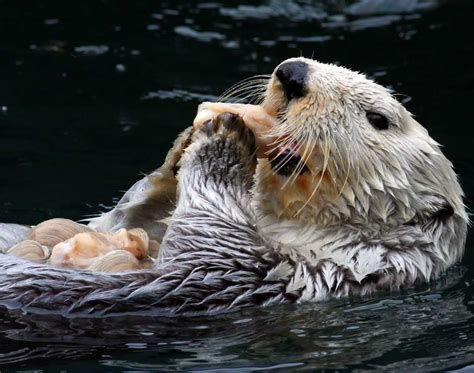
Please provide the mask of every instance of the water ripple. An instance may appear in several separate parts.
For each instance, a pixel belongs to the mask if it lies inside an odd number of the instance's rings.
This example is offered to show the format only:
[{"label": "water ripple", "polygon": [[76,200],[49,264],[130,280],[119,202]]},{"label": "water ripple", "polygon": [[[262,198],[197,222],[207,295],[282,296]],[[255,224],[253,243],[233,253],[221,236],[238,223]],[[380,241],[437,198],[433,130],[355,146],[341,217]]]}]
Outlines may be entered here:
[{"label": "water ripple", "polygon": [[175,33],[181,36],[189,38],[195,39],[201,42],[209,42],[217,40],[225,40],[225,35],[215,32],[203,31],[199,31],[195,30],[188,26],[178,26],[174,28]]},{"label": "water ripple", "polygon": [[205,94],[191,92],[183,90],[177,89],[171,90],[158,90],[149,92],[142,97],[142,100],[173,100],[185,102],[188,101],[194,101],[198,102],[207,101],[215,101],[219,98],[217,96]]},{"label": "water ripple", "polygon": [[280,0],[270,0],[268,5],[261,5],[257,6],[249,5],[239,5],[235,8],[225,7],[220,9],[220,14],[229,17],[239,20],[257,19],[262,20],[267,20],[273,18],[278,18],[283,17],[295,22],[301,21],[320,20],[327,16],[327,12],[320,7],[313,5],[300,4],[294,1]]},{"label": "water ripple", "polygon": [[79,46],[74,48],[74,51],[79,54],[91,56],[95,56],[102,55],[108,52],[111,49],[106,45],[85,45],[83,46]]}]

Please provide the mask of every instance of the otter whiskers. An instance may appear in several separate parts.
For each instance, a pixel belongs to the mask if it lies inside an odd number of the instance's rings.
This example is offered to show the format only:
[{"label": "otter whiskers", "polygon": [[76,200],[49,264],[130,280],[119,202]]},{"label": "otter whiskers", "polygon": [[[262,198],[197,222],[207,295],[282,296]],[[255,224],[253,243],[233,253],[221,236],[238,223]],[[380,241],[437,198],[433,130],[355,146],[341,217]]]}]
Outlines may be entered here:
[{"label": "otter whiskers", "polygon": [[[315,187],[314,187],[312,192],[303,205],[295,214],[294,217],[297,217],[310,202],[316,193],[318,192],[324,178],[324,176],[327,170],[329,159],[329,147],[330,145],[328,139],[328,135],[326,132],[324,135],[324,145],[322,153],[323,155],[323,166],[318,180]],[[318,173],[314,172],[313,175],[313,181],[315,181]],[[318,134],[319,135],[321,131],[319,131]]]},{"label": "otter whiskers", "polygon": [[263,100],[265,96],[265,92],[267,88],[267,84],[271,76],[272,75],[257,75],[244,79],[234,85],[228,89],[218,98],[217,102],[232,102],[237,103],[249,101],[251,103],[260,104]]}]

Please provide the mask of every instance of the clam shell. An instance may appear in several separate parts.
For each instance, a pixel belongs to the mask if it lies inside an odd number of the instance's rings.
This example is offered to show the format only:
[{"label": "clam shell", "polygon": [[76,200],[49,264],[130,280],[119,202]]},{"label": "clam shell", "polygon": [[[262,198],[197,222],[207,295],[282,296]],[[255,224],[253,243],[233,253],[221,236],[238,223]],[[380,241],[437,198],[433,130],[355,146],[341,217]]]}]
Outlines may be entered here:
[{"label": "clam shell", "polygon": [[146,253],[148,249],[149,245],[149,237],[147,233],[144,229],[140,228],[135,228],[128,230],[128,233],[131,237],[133,239],[138,243],[141,249]]},{"label": "clam shell", "polygon": [[140,262],[136,259],[134,255],[127,251],[123,250],[115,250],[106,254],[95,259],[92,263],[87,269],[91,271],[106,272],[122,272],[141,268]]},{"label": "clam shell", "polygon": [[83,232],[75,235],[74,237],[59,243],[53,247],[50,259],[50,264],[58,266],[64,266],[81,269],[87,269],[95,259],[115,249],[108,240],[108,234],[97,232]]},{"label": "clam shell", "polygon": [[128,230],[123,228],[113,233],[113,237],[117,240],[118,246],[117,248],[126,250],[132,253],[135,257],[139,259],[143,259],[147,254],[149,243],[149,239],[148,235],[146,231],[140,228],[135,228]]},{"label": "clam shell", "polygon": [[67,240],[79,233],[86,232],[92,232],[93,230],[85,225],[77,223],[71,220],[58,218],[47,220],[33,228],[28,238],[50,248],[54,247],[57,244]]},{"label": "clam shell", "polygon": [[34,262],[40,263],[44,263],[48,259],[50,255],[50,251],[48,247],[44,246],[37,242],[32,240],[25,240],[13,246],[5,252],[6,254],[15,256],[30,260]]}]

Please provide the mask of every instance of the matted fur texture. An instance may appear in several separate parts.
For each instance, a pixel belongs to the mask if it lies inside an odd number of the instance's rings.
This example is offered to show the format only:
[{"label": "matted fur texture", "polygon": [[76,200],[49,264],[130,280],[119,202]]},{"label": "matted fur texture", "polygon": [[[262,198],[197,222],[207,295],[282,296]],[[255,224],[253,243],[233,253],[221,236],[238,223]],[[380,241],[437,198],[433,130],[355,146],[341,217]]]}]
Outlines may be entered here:
[{"label": "matted fur texture", "polygon": [[[13,308],[25,308],[33,312],[55,312],[70,315],[100,315],[127,312],[149,312],[163,314],[196,314],[222,312],[250,306],[318,300],[355,294],[367,294],[379,289],[393,290],[432,280],[460,260],[463,252],[468,219],[462,200],[462,192],[451,165],[428,134],[392,96],[386,89],[350,70],[305,59],[291,59],[309,64],[305,96],[288,101],[276,76],[259,80],[252,88],[260,94],[265,86],[263,106],[277,114],[280,122],[268,135],[275,139],[275,151],[291,146],[299,152],[307,172],[300,174],[303,163],[298,164],[293,175],[279,175],[268,159],[255,160],[253,136],[235,116],[225,113],[193,135],[188,131],[179,138],[162,168],[133,186],[115,209],[90,223],[98,229],[131,228],[147,224],[152,237],[160,237],[165,229],[155,221],[167,216],[176,198],[177,205],[163,239],[159,258],[154,269],[114,274],[77,271],[36,264],[6,255],[0,255],[0,304]],[[389,119],[390,127],[380,132],[367,122],[366,111],[380,112]],[[23,235],[25,228],[3,224],[0,228],[12,241]],[[180,163],[176,196],[176,162],[185,147]]]},{"label": "matted fur texture", "polygon": [[[280,121],[268,135],[275,139],[275,149],[296,144],[305,166],[311,171],[299,176],[297,167],[293,175],[283,177],[273,172],[270,162],[265,159],[260,160],[256,174],[256,185],[253,192],[253,205],[259,225],[266,237],[270,237],[280,245],[281,251],[295,260],[307,262],[316,267],[326,262],[326,279],[338,278],[344,293],[351,291],[352,285],[349,279],[368,285],[361,288],[363,293],[370,292],[377,288],[393,289],[412,284],[416,281],[430,281],[461,259],[464,251],[468,219],[462,199],[463,194],[451,164],[428,133],[392,95],[387,89],[368,79],[363,75],[342,67],[297,57],[284,62],[298,62],[307,64],[308,69],[304,96],[296,100],[287,101],[280,83],[274,74],[268,82],[262,105],[279,116]],[[388,119],[388,129],[377,130],[367,119],[367,112],[379,113]],[[314,291],[307,283],[311,283],[311,274],[301,281],[302,299],[313,299],[326,294]]]}]

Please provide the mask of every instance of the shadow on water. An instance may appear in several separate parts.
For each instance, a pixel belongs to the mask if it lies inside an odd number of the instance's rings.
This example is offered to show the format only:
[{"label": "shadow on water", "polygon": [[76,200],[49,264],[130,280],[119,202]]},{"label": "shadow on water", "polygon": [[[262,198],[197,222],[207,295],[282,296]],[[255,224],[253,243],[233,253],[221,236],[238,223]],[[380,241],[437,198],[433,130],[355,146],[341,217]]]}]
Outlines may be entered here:
[{"label": "shadow on water", "polygon": [[[470,0],[352,0],[305,1],[301,0],[234,1],[86,2],[38,1],[33,4],[2,0],[0,10],[0,220],[33,223],[56,216],[78,219],[105,209],[142,173],[157,167],[177,133],[192,121],[198,102],[212,100],[232,84],[251,75],[269,73],[284,58],[301,55],[358,69],[396,92],[397,96],[441,144],[459,173],[469,206],[474,195],[472,108],[474,70],[469,58],[473,51],[471,23],[474,5]],[[407,370],[456,369],[474,364],[473,282],[474,256],[469,241],[464,264],[468,271],[444,289],[431,288],[408,294],[384,296],[368,300],[339,301],[312,305],[249,310],[233,314],[198,319],[137,317],[84,320],[0,312],[0,364],[8,368],[80,371],[106,369],[110,371],[198,369],[290,369],[333,368]]]}]

